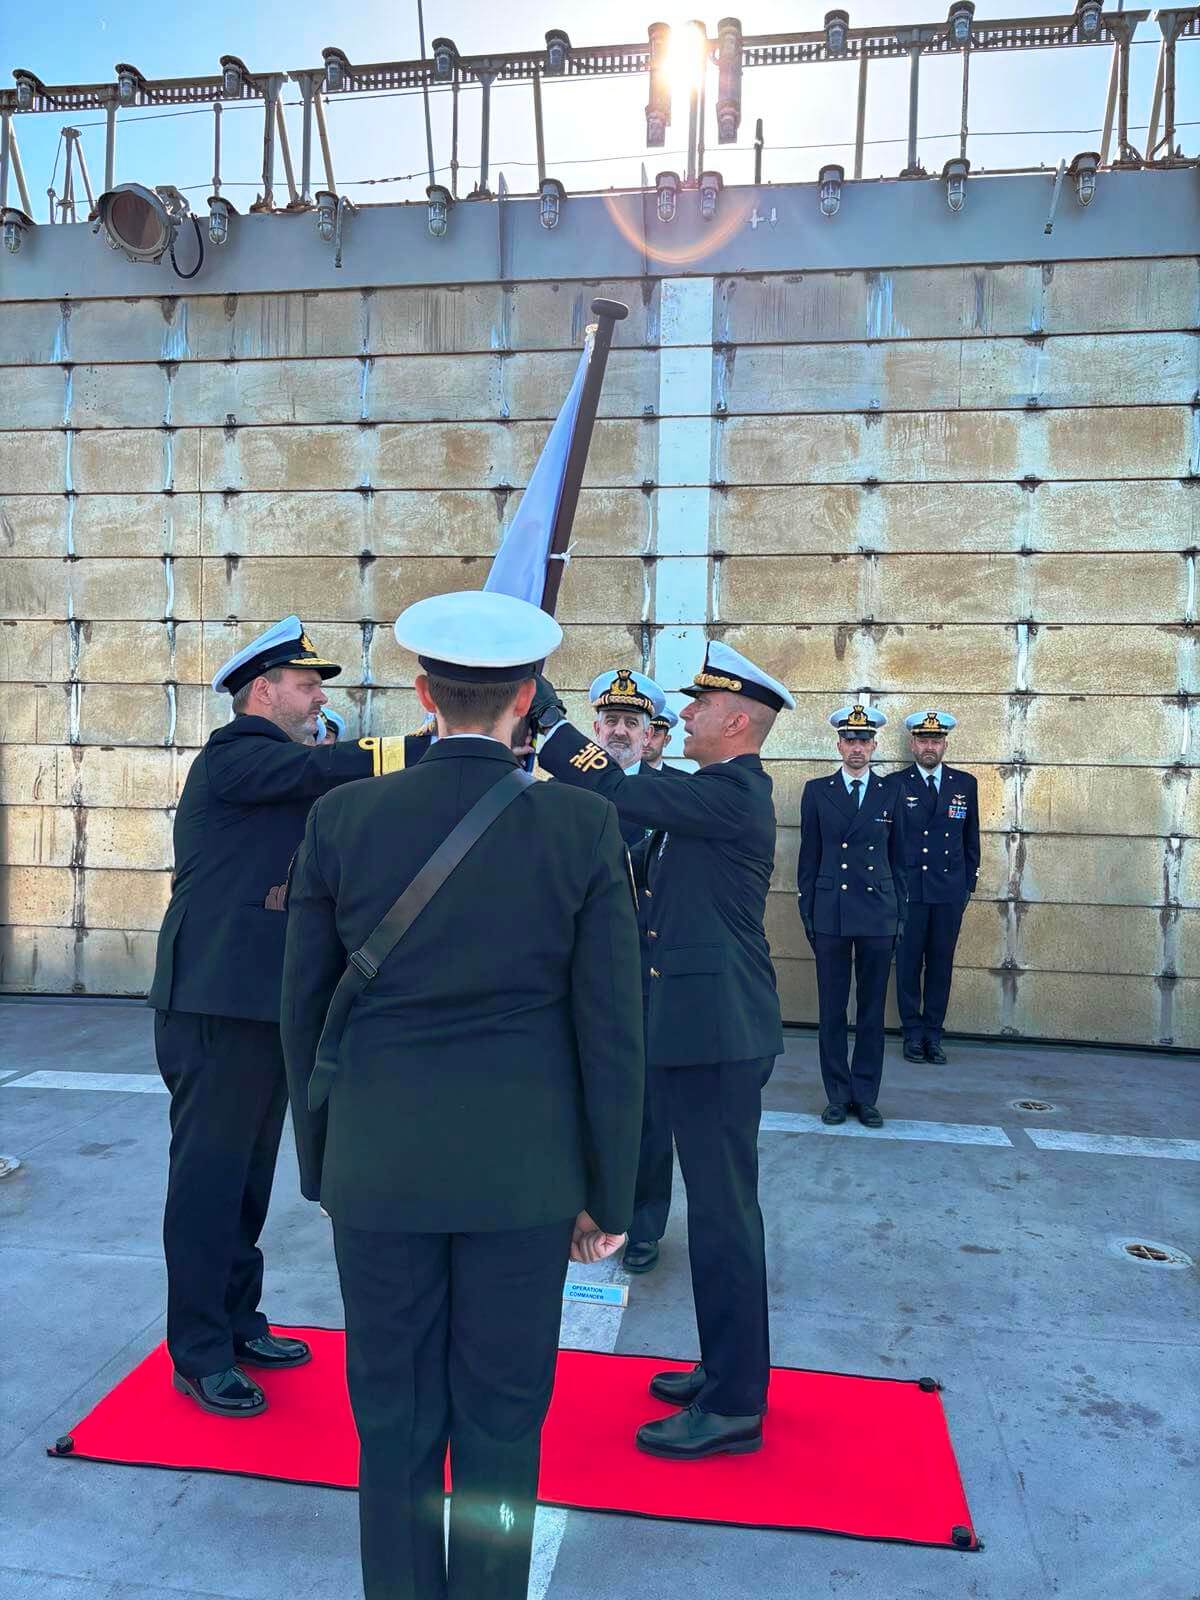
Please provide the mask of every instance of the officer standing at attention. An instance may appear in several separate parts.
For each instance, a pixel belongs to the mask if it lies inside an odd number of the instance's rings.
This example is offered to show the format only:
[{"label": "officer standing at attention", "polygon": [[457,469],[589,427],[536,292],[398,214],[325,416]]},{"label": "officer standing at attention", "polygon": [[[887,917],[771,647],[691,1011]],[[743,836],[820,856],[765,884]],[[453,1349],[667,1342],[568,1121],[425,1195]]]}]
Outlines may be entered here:
[{"label": "officer standing at attention", "polygon": [[538,754],[542,765],[562,782],[594,789],[614,800],[623,822],[651,829],[643,895],[650,908],[647,936],[653,947],[646,1063],[666,1086],[670,1121],[687,1193],[689,1251],[701,1360],[691,1372],[660,1374],[651,1383],[651,1393],[682,1408],[675,1416],[641,1426],[636,1443],[648,1453],[684,1460],[759,1449],[770,1366],[763,1225],[758,1200],[757,1138],[763,1089],[782,1045],[780,1010],[763,918],[774,861],[776,827],[770,782],[758,754],[780,710],[795,705],[786,688],[722,642],[711,641],[701,670],[683,692],[691,701],[681,714],[687,734],[684,750],[701,768],[678,783],[651,772],[630,776],[568,723],[550,685],[543,682],[533,708],[544,739]]},{"label": "officer standing at attention", "polygon": [[259,1306],[264,1261],[256,1243],[266,1217],[287,1095],[278,1026],[287,874],[313,800],[337,785],[402,764],[403,741],[383,738],[313,747],[326,681],[342,669],[319,656],[295,615],[270,628],[219,668],[212,688],[232,695],[234,720],[214,731],[188,773],[174,821],[174,885],[160,934],[149,1004],[155,1008],[156,1061],[171,1095],[171,1138],[163,1237],[168,1281],[167,1338],[176,1387],[216,1416],[247,1417],[265,1409],[263,1392],[242,1369],[296,1366],[310,1359],[303,1341],[273,1337]]},{"label": "officer standing at attention", "polygon": [[966,904],[975,889],[980,861],[980,839],[977,782],[971,774],[943,765],[948,735],[957,723],[950,713],[929,709],[906,717],[915,764],[894,776],[904,814],[903,839],[908,908],[904,937],[896,952],[897,992],[906,1060],[946,1064],[941,1039],[952,979],[954,953]]},{"label": "officer standing at attention", "polygon": [[[599,796],[536,780],[520,768],[511,746],[527,724],[537,664],[562,640],[558,623],[534,606],[503,594],[475,592],[430,597],[396,620],[396,639],[419,656],[418,699],[437,716],[438,738],[418,764],[378,784],[353,784],[314,805],[291,881],[281,1020],[303,1192],[330,1212],[347,1324],[347,1381],[361,1444],[359,1506],[365,1600],[524,1600],[527,1590],[542,1424],[552,1394],[567,1256],[594,1261],[620,1248],[632,1209],[643,1086],[635,906],[615,809]],[[465,829],[466,849],[441,883],[426,881],[433,864]],[[448,1445],[453,1479],[448,1557],[443,1542],[443,1467]]]},{"label": "officer standing at attention", "polygon": [[[657,1264],[669,1214],[673,1174],[672,1139],[665,1085],[659,1072],[647,1068],[635,1206],[621,1265],[634,1275],[651,1271]],[[625,668],[599,674],[591,684],[588,697],[596,713],[593,729],[594,740],[628,776],[635,776],[645,765],[642,753],[653,715],[665,708],[665,697],[659,686],[645,675]],[[653,944],[649,936],[652,900],[643,893],[648,859],[646,827],[633,820],[621,824],[622,836],[628,848],[639,892],[638,917],[641,958],[643,1021],[647,1032]]]},{"label": "officer standing at attention", "polygon": [[[884,1124],[876,1103],[882,1074],[885,1000],[893,952],[904,918],[905,899],[896,828],[894,779],[882,780],[870,771],[870,758],[876,747],[876,733],[887,721],[879,710],[858,704],[837,709],[828,720],[836,730],[841,767],[830,776],[810,779],[802,791],[797,882],[800,917],[815,957],[819,1007],[819,1057],[827,1104],[821,1119],[827,1125],[842,1124],[851,1110],[866,1128],[879,1128]],[[857,982],[854,1056],[849,1065],[847,1009],[852,967]]]},{"label": "officer standing at attention", "polygon": [[683,777],[689,775],[681,769],[667,765],[664,760],[664,753],[670,732],[679,722],[678,715],[664,705],[663,709],[656,715],[651,717],[642,759],[644,766],[672,777]]}]

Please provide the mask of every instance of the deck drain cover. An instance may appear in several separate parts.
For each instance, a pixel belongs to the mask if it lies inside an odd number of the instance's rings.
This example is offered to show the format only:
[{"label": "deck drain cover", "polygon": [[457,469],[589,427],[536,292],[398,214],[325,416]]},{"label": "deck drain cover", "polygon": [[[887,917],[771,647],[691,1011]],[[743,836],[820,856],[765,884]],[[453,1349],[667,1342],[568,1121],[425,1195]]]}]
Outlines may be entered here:
[{"label": "deck drain cover", "polygon": [[1149,1265],[1179,1268],[1185,1268],[1193,1265],[1191,1258],[1178,1248],[1159,1241],[1122,1239],[1115,1242],[1119,1251],[1125,1258]]},{"label": "deck drain cover", "polygon": [[1011,1102],[1013,1108],[1022,1111],[1044,1113],[1053,1111],[1057,1109],[1053,1104],[1033,1099],[1024,1099]]}]

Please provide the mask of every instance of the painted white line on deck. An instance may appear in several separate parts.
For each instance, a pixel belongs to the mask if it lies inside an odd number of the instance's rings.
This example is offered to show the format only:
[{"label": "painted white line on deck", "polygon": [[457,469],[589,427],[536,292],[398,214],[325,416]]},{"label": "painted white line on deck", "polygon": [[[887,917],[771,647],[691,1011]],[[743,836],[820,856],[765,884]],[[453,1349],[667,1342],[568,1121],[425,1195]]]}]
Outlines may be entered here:
[{"label": "painted white line on deck", "polygon": [[886,1119],[882,1128],[873,1130],[865,1128],[851,1115],[845,1123],[832,1126],[825,1125],[817,1115],[781,1112],[763,1112],[760,1126],[763,1132],[813,1133],[836,1136],[1005,1147],[1011,1147],[1012,1142],[1001,1127],[986,1125],[946,1124],[935,1122]]},{"label": "painted white line on deck", "polygon": [[53,1071],[48,1070],[34,1072],[0,1085],[17,1089],[56,1089],[134,1093],[167,1094],[166,1087],[160,1076],[149,1074]]},{"label": "painted white line on deck", "polygon": [[1117,1134],[1094,1134],[1073,1131],[1026,1128],[1025,1133],[1039,1149],[1068,1151],[1093,1154],[1123,1155],[1196,1161],[1200,1161],[1200,1141],[1168,1138],[1142,1137]]},{"label": "painted white line on deck", "polygon": [[0,1084],[4,1083],[17,1074],[12,1071],[0,1074]]}]

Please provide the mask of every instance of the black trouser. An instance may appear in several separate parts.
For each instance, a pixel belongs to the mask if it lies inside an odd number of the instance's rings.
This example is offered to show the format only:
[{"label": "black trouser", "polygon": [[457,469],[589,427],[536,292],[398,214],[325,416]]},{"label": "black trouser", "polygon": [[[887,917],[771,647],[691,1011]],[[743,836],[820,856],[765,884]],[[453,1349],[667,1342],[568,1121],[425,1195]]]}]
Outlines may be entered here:
[{"label": "black trouser", "polygon": [[[552,1391],[573,1219],[531,1229],[468,1234],[386,1233],[334,1225],[335,1246],[346,1319],[348,1388],[361,1446],[359,1501],[364,1600],[526,1600],[542,1428]],[[448,1444],[453,1478],[448,1557],[443,1542],[443,1469]]]},{"label": "black trouser", "polygon": [[[875,1105],[881,1081],[884,1049],[884,1010],[894,942],[892,937],[832,936],[816,933],[812,941],[816,963],[819,1009],[819,1060],[827,1100],[834,1105]],[[848,1034],[847,1011],[852,966],[856,981],[855,1041],[852,1061],[848,1062]]]},{"label": "black trouser", "polygon": [[945,905],[909,901],[904,933],[896,952],[897,999],[906,1043],[919,1046],[922,1042],[940,1043],[951,986],[954,954],[966,903],[959,900]]},{"label": "black trouser", "polygon": [[257,1244],[267,1213],[287,1099],[285,1072],[278,1026],[270,1023],[175,1011],[155,1012],[156,1062],[171,1095],[169,1176],[163,1230],[168,1282],[167,1343],[175,1368],[187,1377],[204,1377],[235,1364],[234,1346],[268,1333],[268,1322],[259,1310],[264,1262]]},{"label": "black trouser", "polygon": [[758,1201],[758,1138],[762,1092],[775,1062],[769,1057],[736,1062],[659,1069],[667,1086],[671,1123],[687,1195],[689,1256],[701,1358],[707,1380],[697,1402],[704,1411],[723,1415],[747,1416],[760,1411],[766,1400],[770,1366],[766,1272],[762,1215]]},{"label": "black trouser", "polygon": [[[646,1067],[643,1114],[633,1217],[627,1234],[631,1242],[659,1241],[665,1232],[670,1206],[673,1175],[672,1137],[667,1089],[663,1076],[665,1069]],[[648,1009],[644,1001],[643,1012],[645,1031],[648,1035]]]}]

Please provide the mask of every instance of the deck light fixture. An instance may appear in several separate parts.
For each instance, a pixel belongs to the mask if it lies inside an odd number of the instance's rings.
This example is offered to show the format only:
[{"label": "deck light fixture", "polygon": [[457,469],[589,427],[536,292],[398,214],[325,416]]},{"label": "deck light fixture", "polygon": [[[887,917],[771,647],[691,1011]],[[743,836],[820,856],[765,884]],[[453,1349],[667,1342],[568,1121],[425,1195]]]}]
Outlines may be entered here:
[{"label": "deck light fixture", "polygon": [[218,246],[226,244],[228,240],[230,216],[236,214],[236,208],[224,197],[215,194],[209,197],[208,204],[209,208],[208,237],[211,244]]},{"label": "deck light fixture", "polygon": [[446,83],[453,81],[459,60],[459,53],[453,41],[448,38],[442,37],[434,40],[432,44],[433,60],[433,75],[434,81]]},{"label": "deck light fixture", "polygon": [[128,63],[118,63],[115,68],[117,75],[117,96],[118,104],[127,107],[135,105],[138,93],[145,87],[144,77],[137,68]]},{"label": "deck light fixture", "polygon": [[648,28],[649,48],[649,98],[645,109],[646,125],[646,143],[648,147],[664,147],[666,131],[671,119],[671,90],[668,67],[671,37],[671,28],[667,23],[655,22]]},{"label": "deck light fixture", "polygon": [[819,196],[820,210],[825,217],[832,218],[839,211],[844,177],[844,168],[839,164],[827,164],[821,168],[819,178]]},{"label": "deck light fixture", "polygon": [[545,36],[547,49],[545,71],[547,75],[562,75],[566,72],[567,64],[571,51],[570,38],[564,29],[549,29]]},{"label": "deck light fixture", "polygon": [[1093,151],[1078,153],[1073,159],[1068,170],[1074,182],[1078,201],[1081,206],[1087,207],[1094,198],[1097,172],[1100,162],[1100,153]]},{"label": "deck light fixture", "polygon": [[5,207],[0,215],[0,231],[2,231],[4,247],[8,253],[16,255],[21,248],[25,232],[34,225],[32,219],[24,212],[16,208]]},{"label": "deck light fixture", "polygon": [[151,189],[136,183],[127,183],[116,186],[100,196],[90,219],[94,222],[93,232],[101,232],[110,247],[121,252],[131,261],[155,264],[172,248],[181,225],[190,213],[186,198],[174,186],[164,185]]},{"label": "deck light fixture", "polygon": [[950,210],[957,213],[962,210],[965,202],[966,184],[970,169],[970,161],[964,157],[958,157],[947,160],[942,175],[947,187],[947,203]]},{"label": "deck light fixture", "polygon": [[848,38],[849,20],[848,11],[841,9],[834,9],[826,13],[824,21],[825,40],[827,53],[832,56],[840,56],[846,52]]},{"label": "deck light fixture", "polygon": [[656,175],[655,183],[657,200],[657,216],[662,223],[669,223],[674,220],[677,210],[678,195],[681,185],[679,175],[673,171],[663,171]]},{"label": "deck light fixture", "polygon": [[975,6],[972,0],[955,0],[948,13],[947,30],[951,42],[957,47],[965,47],[970,39]]},{"label": "deck light fixture", "polygon": [[244,91],[250,80],[250,73],[244,62],[238,56],[226,55],[220,58],[222,73],[222,97],[226,99],[239,99],[243,97]]},{"label": "deck light fixture", "polygon": [[541,181],[540,190],[539,219],[543,228],[551,230],[558,226],[562,205],[566,198],[565,188],[559,180],[548,176]]},{"label": "deck light fixture", "polygon": [[41,80],[34,74],[24,69],[14,69],[13,74],[15,85],[16,106],[19,111],[32,111],[35,98],[44,93],[45,87]]},{"label": "deck light fixture", "polygon": [[323,49],[322,53],[325,65],[324,84],[326,93],[339,93],[347,88],[351,71],[351,66],[345,53],[338,48],[330,46]]},{"label": "deck light fixture", "polygon": [[322,190],[317,193],[315,200],[318,235],[322,241],[328,243],[333,241],[336,221],[339,196],[331,190]]},{"label": "deck light fixture", "polygon": [[1099,39],[1102,29],[1103,21],[1101,0],[1077,0],[1076,9],[1076,22],[1081,36],[1088,40]]},{"label": "deck light fixture", "polygon": [[449,213],[455,202],[448,188],[440,184],[432,184],[427,187],[427,223],[429,235],[435,238],[442,238],[447,234]]},{"label": "deck light fixture", "polygon": [[720,173],[713,171],[706,171],[701,173],[699,181],[700,209],[701,217],[706,221],[712,221],[716,215],[719,195],[723,186],[723,181]]}]

